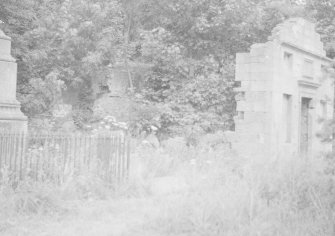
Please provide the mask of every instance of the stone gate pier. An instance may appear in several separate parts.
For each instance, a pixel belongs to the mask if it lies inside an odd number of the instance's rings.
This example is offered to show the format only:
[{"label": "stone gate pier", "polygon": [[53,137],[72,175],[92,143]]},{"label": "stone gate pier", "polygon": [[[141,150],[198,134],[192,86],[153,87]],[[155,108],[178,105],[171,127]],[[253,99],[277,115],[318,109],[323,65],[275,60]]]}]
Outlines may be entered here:
[{"label": "stone gate pier", "polygon": [[16,96],[17,70],[17,65],[15,59],[11,55],[11,38],[7,36],[0,30],[0,132],[25,132],[27,129],[27,118],[20,110],[20,103],[17,101]]},{"label": "stone gate pier", "polygon": [[274,28],[268,42],[261,44],[253,44],[249,53],[238,53],[236,59],[236,81],[240,81],[240,87],[236,88],[237,96],[237,115],[235,119],[235,131],[231,137],[232,147],[244,156],[265,155],[308,155],[330,150],[331,146],[323,143],[317,136],[323,125],[322,121],[332,118],[333,108],[334,86],[331,78],[327,72],[327,68],[332,61],[327,57],[318,33],[316,33],[314,24],[301,18],[292,18]]}]

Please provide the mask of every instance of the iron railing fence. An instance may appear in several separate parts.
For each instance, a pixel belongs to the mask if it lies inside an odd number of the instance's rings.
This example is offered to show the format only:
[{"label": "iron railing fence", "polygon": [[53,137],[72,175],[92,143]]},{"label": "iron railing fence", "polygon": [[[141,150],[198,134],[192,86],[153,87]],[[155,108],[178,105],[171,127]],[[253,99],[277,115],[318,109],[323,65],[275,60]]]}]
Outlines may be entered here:
[{"label": "iron railing fence", "polygon": [[0,178],[8,177],[12,180],[18,181],[30,178],[37,181],[50,181],[58,183],[62,183],[69,177],[76,175],[92,174],[111,184],[119,183],[127,178],[129,169],[130,159],[130,140],[128,135],[124,132],[113,133],[100,135],[82,134],[54,134],[14,133],[0,133]]}]

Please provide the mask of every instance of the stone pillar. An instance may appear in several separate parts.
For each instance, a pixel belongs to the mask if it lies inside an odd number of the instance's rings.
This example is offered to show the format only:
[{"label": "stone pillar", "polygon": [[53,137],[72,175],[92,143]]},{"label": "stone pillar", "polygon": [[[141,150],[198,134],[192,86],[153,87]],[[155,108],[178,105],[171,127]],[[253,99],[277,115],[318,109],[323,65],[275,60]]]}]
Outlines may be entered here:
[{"label": "stone pillar", "polygon": [[15,59],[11,55],[11,38],[7,36],[0,30],[0,132],[25,132],[27,129],[27,117],[21,112],[20,107],[20,103],[17,101],[16,96],[17,70],[17,65]]}]

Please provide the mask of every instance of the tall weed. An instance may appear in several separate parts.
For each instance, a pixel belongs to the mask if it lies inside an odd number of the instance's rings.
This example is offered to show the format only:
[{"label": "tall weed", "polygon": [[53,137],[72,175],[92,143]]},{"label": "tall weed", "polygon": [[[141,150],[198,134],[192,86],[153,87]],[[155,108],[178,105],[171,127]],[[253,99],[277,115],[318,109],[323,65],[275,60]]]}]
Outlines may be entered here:
[{"label": "tall weed", "polygon": [[[165,191],[148,191],[156,200],[152,210],[144,227],[145,231],[154,232],[158,235],[302,235],[333,235],[333,225],[334,219],[332,187],[334,177],[326,172],[327,164],[323,158],[317,158],[306,160],[299,157],[289,157],[281,159],[266,157],[252,157],[242,159],[224,149],[218,149],[210,151],[196,148],[179,148],[178,155],[172,156],[173,150],[166,150],[166,145],[164,150],[147,150],[138,158],[142,158],[142,183],[146,184],[149,190],[155,189],[155,183],[161,183]],[[181,184],[182,188],[174,187]]]}]

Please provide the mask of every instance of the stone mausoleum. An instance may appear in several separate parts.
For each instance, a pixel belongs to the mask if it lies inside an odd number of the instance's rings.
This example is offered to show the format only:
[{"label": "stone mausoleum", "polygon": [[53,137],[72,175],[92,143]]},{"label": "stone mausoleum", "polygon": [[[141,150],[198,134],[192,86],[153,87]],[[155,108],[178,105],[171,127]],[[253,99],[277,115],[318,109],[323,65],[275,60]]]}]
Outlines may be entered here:
[{"label": "stone mausoleum", "polygon": [[332,79],[327,72],[327,68],[332,61],[327,57],[318,33],[316,33],[314,24],[301,18],[292,18],[274,28],[268,42],[252,45],[250,52],[246,53],[238,53],[236,59],[236,81],[240,81],[240,87],[236,88],[237,94],[237,115],[235,119],[235,131],[232,137],[232,147],[244,156],[265,155],[300,155],[304,156],[330,150],[330,145],[322,143],[316,134],[321,130],[324,120],[332,118],[334,89]]},{"label": "stone mausoleum", "polygon": [[20,109],[20,103],[16,100],[17,66],[16,61],[11,55],[11,38],[7,36],[0,30],[0,132],[25,132],[27,129],[27,118],[23,114]]}]

